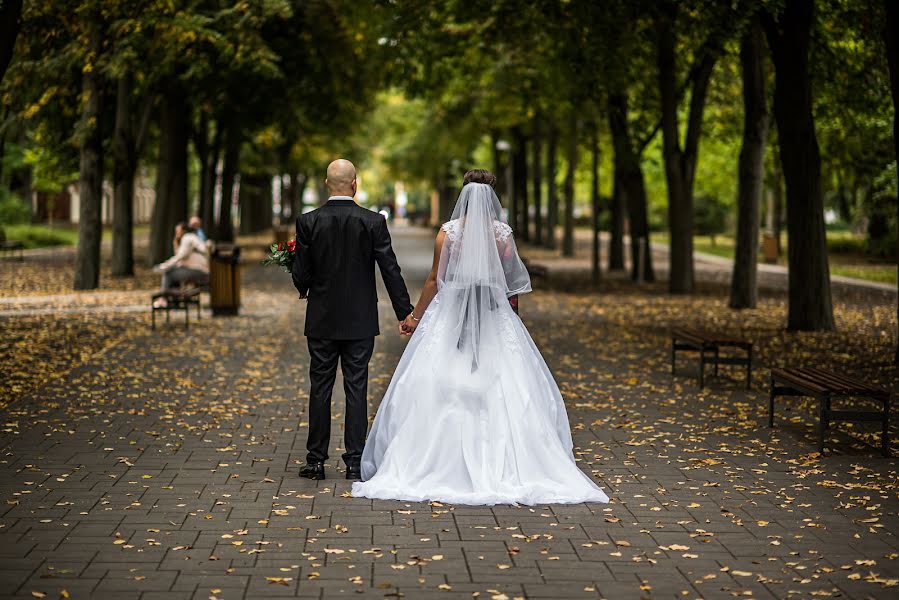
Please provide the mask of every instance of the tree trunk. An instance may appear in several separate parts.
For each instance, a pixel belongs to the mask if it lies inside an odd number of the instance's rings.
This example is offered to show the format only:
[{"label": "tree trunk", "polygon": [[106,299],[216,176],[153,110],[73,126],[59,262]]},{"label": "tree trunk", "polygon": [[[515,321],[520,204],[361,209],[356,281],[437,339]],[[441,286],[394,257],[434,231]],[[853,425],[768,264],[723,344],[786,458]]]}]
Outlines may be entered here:
[{"label": "tree trunk", "polygon": [[558,219],[558,194],[556,180],[558,133],[554,123],[551,123],[547,141],[547,161],[546,168],[547,190],[547,210],[545,244],[546,248],[554,250],[557,246],[556,231]]},{"label": "tree trunk", "polygon": [[764,158],[769,120],[765,87],[764,48],[764,35],[759,18],[755,17],[750,27],[741,40],[740,56],[743,86],[744,118],[743,140],[739,160],[739,172],[737,205],[738,212],[736,248],[731,284],[730,307],[735,309],[755,308],[757,301],[757,277],[760,207],[764,184]]},{"label": "tree trunk", "polygon": [[[97,288],[99,284],[102,230],[101,215],[103,187],[103,169],[104,163],[101,121],[103,106],[103,81],[99,67],[83,73],[83,89],[86,100],[82,115],[83,136],[80,151],[79,192],[79,221],[74,283],[74,290],[88,290]],[[99,28],[99,24],[95,24],[95,29],[91,37],[91,48],[94,53],[95,59],[99,57],[102,47],[102,40]]]},{"label": "tree trunk", "polygon": [[[207,210],[208,200],[208,189],[207,170],[210,157],[210,146],[208,138],[210,124],[207,110],[202,110],[200,114],[200,118],[198,126],[194,129],[193,141],[195,153],[199,164],[198,185],[198,203],[196,214],[202,219]],[[204,220],[204,227],[208,226]]]},{"label": "tree trunk", "polygon": [[23,4],[22,0],[5,0],[0,3],[0,81],[1,83],[12,59],[16,39],[21,26],[21,13]]},{"label": "tree trunk", "polygon": [[200,208],[198,212],[203,224],[204,229],[213,230],[215,222],[215,209],[214,205],[216,178],[221,155],[221,137],[219,131],[216,131],[213,143],[210,148],[208,157],[203,165],[203,169],[201,173],[201,185]]},{"label": "tree trunk", "polygon": [[513,164],[515,221],[513,226],[517,229],[517,236],[524,241],[528,241],[530,237],[529,232],[528,197],[527,150],[527,141],[520,127],[516,126],[513,130]]},{"label": "tree trunk", "polygon": [[499,131],[495,129],[491,131],[491,149],[493,161],[493,172],[496,178],[496,182],[495,189],[499,197],[502,198],[501,190],[505,190],[505,183],[504,166],[501,149],[497,147],[501,139]]},{"label": "tree trunk", "polygon": [[569,134],[567,153],[567,170],[564,185],[564,220],[562,254],[569,257],[574,256],[575,251],[574,244],[574,211],[575,179],[578,157],[578,125],[576,113],[572,111]]},{"label": "tree trunk", "polygon": [[787,204],[789,281],[789,305],[788,328],[792,330],[833,331],[834,327],[821,183],[821,164],[813,117],[811,83],[809,72],[809,50],[815,0],[788,0],[776,22],[769,14],[765,19],[766,31],[775,66],[774,114],[777,125],[781,159],[786,186]]},{"label": "tree trunk", "polygon": [[216,177],[221,151],[222,128],[220,119],[214,125],[216,127],[210,142],[209,131],[213,126],[206,110],[201,114],[199,127],[194,139],[194,144],[200,168],[199,177],[199,203],[197,214],[200,218],[206,231],[211,232],[214,228],[214,204]]},{"label": "tree trunk", "polygon": [[532,160],[531,164],[534,217],[534,243],[541,246],[543,242],[542,194],[542,142],[540,124],[540,116],[538,115],[533,119],[532,146]]},{"label": "tree trunk", "polygon": [[[6,132],[4,128],[0,133],[0,185],[5,184],[4,170],[3,166],[5,154],[6,142]],[[2,118],[1,116],[2,122],[6,122],[12,108],[7,104],[4,108]]]},{"label": "tree trunk", "polygon": [[716,58],[708,50],[701,58],[693,76],[688,127],[685,144],[681,149],[678,115],[679,98],[676,87],[676,67],[674,23],[676,15],[676,4],[665,4],[657,23],[658,52],[657,56],[662,114],[663,150],[669,203],[670,253],[669,291],[673,293],[691,293],[694,287],[693,242],[693,186],[703,112],[708,84]]},{"label": "tree trunk", "polygon": [[624,249],[625,208],[626,204],[622,182],[622,168],[619,163],[619,155],[616,151],[614,160],[613,187],[610,216],[610,239],[608,259],[608,271],[625,270]]},{"label": "tree trunk", "polygon": [[457,189],[454,185],[454,180],[447,176],[445,176],[442,183],[438,187],[439,214],[440,222],[437,226],[450,220],[454,207],[454,203],[458,196]]},{"label": "tree trunk", "polygon": [[290,197],[291,217],[294,219],[302,214],[303,204],[303,197],[306,185],[309,177],[304,173],[297,173],[291,177]]},{"label": "tree trunk", "polygon": [[132,276],[134,272],[133,225],[134,180],[137,164],[134,153],[133,109],[131,99],[133,83],[133,75],[129,70],[118,79],[117,86],[115,128],[113,139],[113,152],[114,156],[113,179],[114,194],[113,207],[112,276]]},{"label": "tree trunk", "polygon": [[272,195],[271,176],[266,174],[259,175],[242,175],[239,196],[240,222],[240,233],[244,235],[258,233],[270,228],[272,224]]},{"label": "tree trunk", "polygon": [[773,163],[773,198],[772,233],[775,239],[777,256],[780,257],[783,251],[781,241],[784,221],[783,216],[783,208],[784,204],[783,191],[783,176],[779,152],[775,150],[776,157]]},{"label": "tree trunk", "polygon": [[326,179],[320,177],[316,179],[316,190],[317,192],[319,205],[324,205],[328,201],[329,195],[329,191],[326,184]]},{"label": "tree trunk", "polygon": [[[894,110],[893,119],[894,153],[897,160],[897,177],[899,177],[899,40],[897,36],[899,32],[899,5],[893,0],[884,0],[886,12],[886,22],[884,32],[884,39],[887,50],[888,68],[890,76],[891,92]],[[894,361],[899,365],[899,344],[897,346]],[[897,317],[899,317],[899,305],[897,305]],[[899,204],[896,209],[899,210]]]},{"label": "tree trunk", "polygon": [[222,174],[221,199],[219,217],[216,229],[216,239],[223,242],[234,242],[234,232],[232,214],[233,190],[238,171],[241,141],[232,124],[225,130],[225,145]]},{"label": "tree trunk", "polygon": [[599,138],[599,131],[597,123],[591,124],[591,202],[592,208],[591,212],[592,218],[592,277],[593,283],[598,283],[601,277],[600,254],[600,215],[601,207],[600,203],[599,176],[599,161],[600,157]]},{"label": "tree trunk", "polygon": [[182,90],[173,85],[163,95],[160,123],[160,134],[156,190],[156,201],[152,217],[150,239],[150,261],[155,264],[165,260],[172,252],[172,243],[175,225],[179,222],[187,219],[188,155],[188,141],[189,123],[186,99]]},{"label": "tree trunk", "polygon": [[621,93],[612,93],[609,98],[609,113],[610,129],[612,133],[616,164],[620,165],[620,183],[626,202],[628,215],[632,264],[632,280],[654,281],[648,219],[648,204],[640,156],[634,151],[628,120],[628,106],[627,97]]}]

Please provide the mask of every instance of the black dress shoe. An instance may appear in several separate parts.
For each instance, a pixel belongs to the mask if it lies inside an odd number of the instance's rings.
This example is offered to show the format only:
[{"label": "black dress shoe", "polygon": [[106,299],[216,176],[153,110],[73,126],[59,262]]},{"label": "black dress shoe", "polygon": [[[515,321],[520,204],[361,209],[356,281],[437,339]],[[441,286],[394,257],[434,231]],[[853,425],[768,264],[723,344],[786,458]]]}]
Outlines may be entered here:
[{"label": "black dress shoe", "polygon": [[361,467],[348,467],[346,473],[346,480],[361,480]]},{"label": "black dress shoe", "polygon": [[300,469],[299,474],[302,477],[314,480],[324,480],[325,478],[324,463],[308,463]]}]

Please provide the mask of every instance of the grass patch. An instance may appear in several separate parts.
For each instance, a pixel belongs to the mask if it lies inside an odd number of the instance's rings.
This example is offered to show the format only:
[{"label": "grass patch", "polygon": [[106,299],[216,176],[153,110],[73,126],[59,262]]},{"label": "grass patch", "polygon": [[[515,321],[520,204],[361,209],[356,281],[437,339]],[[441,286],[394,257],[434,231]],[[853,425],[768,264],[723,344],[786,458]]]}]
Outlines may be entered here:
[{"label": "grass patch", "polygon": [[[2,225],[8,240],[22,241],[27,249],[63,246],[76,246],[78,238],[78,228],[74,225],[64,225],[50,226],[43,224],[18,224],[16,225]],[[134,236],[143,235],[149,233],[149,225],[141,224],[134,227]],[[107,226],[103,230],[102,237],[104,241],[113,239],[111,227]]]},{"label": "grass patch", "polygon": [[68,245],[75,245],[77,241],[77,229],[68,227],[52,227],[36,224],[20,224],[18,225],[5,225],[4,229],[8,240],[21,241],[28,249]]},{"label": "grass patch", "polygon": [[[831,274],[882,283],[899,284],[899,273],[896,265],[887,261],[881,261],[863,254],[865,242],[864,237],[848,232],[832,232],[827,232]],[[729,236],[716,236],[714,246],[708,236],[694,236],[694,251],[732,259],[735,252],[735,239]],[[669,240],[667,232],[652,233],[652,242],[667,244]],[[786,267],[786,256],[782,255],[778,263]],[[763,262],[763,256],[759,253],[759,262]]]},{"label": "grass patch", "polygon": [[838,265],[831,265],[830,270],[832,275],[837,275],[875,282],[895,284],[899,284],[899,272],[896,265]]}]

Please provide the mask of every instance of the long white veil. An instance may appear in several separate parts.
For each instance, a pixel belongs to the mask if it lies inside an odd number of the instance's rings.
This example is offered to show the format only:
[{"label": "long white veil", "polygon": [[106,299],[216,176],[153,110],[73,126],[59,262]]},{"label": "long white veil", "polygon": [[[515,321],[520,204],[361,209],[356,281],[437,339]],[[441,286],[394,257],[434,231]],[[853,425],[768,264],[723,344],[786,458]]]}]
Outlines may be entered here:
[{"label": "long white veil", "polygon": [[464,186],[457,202],[450,222],[444,228],[447,233],[440,257],[437,282],[445,312],[450,312],[457,334],[457,350],[469,356],[474,370],[481,363],[482,337],[490,321],[496,321],[502,312],[511,310],[508,301],[510,296],[531,291],[530,279],[526,268],[520,258],[510,228],[501,221],[501,205],[491,185],[477,183],[470,183]]}]

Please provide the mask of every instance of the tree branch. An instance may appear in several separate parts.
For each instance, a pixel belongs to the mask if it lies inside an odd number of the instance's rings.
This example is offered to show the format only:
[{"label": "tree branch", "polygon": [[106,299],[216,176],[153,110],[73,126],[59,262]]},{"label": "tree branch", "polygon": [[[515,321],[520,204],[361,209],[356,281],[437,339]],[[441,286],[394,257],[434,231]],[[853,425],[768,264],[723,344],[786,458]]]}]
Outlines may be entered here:
[{"label": "tree branch", "polygon": [[697,152],[701,129],[706,96],[709,82],[714,66],[717,61],[717,55],[707,53],[700,62],[695,76],[693,80],[693,84],[684,153],[688,160],[694,159]]},{"label": "tree branch", "polygon": [[[686,78],[677,90],[676,97],[678,106],[683,99],[687,90],[694,82],[703,68],[709,54],[712,58],[712,67],[716,62],[722,47],[718,39],[713,35],[705,40],[695,58]],[[646,136],[638,140],[635,151],[638,155],[642,153],[658,132],[662,127],[662,118],[660,118]]]}]

